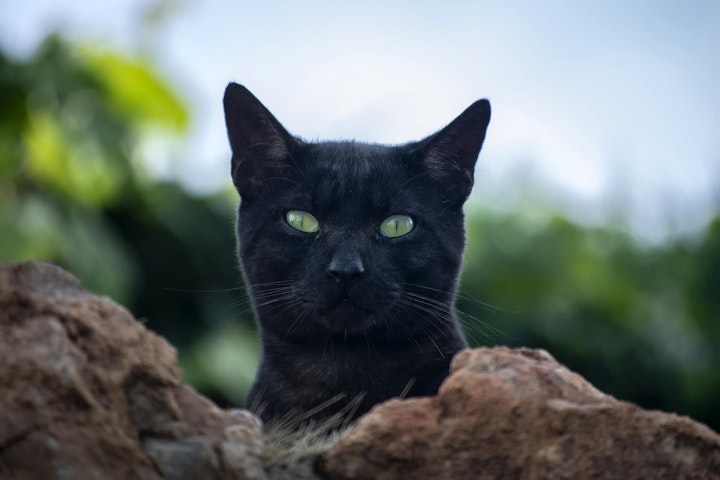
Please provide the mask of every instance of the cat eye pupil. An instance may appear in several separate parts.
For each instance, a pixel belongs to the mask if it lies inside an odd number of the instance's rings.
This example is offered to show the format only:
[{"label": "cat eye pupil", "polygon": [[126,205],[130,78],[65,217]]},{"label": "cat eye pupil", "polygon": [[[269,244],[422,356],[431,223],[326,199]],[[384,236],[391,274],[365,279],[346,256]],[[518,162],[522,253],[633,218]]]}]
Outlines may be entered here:
[{"label": "cat eye pupil", "polygon": [[286,222],[292,227],[297,230],[306,233],[316,233],[319,229],[319,222],[313,215],[308,212],[297,210],[291,210],[286,213],[285,218]]},{"label": "cat eye pupil", "polygon": [[406,215],[392,215],[384,220],[380,225],[379,231],[382,236],[393,238],[405,235],[414,229],[414,222],[412,218]]}]

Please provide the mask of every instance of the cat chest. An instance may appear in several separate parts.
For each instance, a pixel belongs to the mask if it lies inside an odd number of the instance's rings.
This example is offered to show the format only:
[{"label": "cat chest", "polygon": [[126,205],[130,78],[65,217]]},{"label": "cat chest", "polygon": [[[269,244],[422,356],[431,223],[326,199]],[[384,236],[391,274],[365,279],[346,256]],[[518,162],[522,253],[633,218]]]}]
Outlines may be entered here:
[{"label": "cat chest", "polygon": [[385,356],[378,353],[369,352],[361,354],[351,354],[345,353],[328,354],[319,356],[310,356],[298,358],[290,376],[296,385],[306,387],[319,395],[341,394],[354,396],[360,394],[372,397],[380,397],[384,398],[399,395],[403,390],[419,373],[413,368],[409,368],[406,362],[395,359],[394,356]]}]

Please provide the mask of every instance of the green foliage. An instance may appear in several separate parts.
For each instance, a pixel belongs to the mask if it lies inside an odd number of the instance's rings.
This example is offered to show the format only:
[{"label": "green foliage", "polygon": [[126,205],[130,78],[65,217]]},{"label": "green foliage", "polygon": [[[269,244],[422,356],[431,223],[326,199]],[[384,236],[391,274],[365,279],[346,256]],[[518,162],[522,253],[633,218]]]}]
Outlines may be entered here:
[{"label": "green foliage", "polygon": [[233,325],[229,323],[223,327],[203,336],[181,352],[180,364],[184,374],[184,380],[190,383],[207,395],[217,398],[221,398],[236,405],[244,404],[250,385],[254,380],[259,363],[260,352],[255,331],[244,325]]},{"label": "green foliage", "polygon": [[98,52],[91,49],[83,49],[83,58],[89,71],[102,83],[105,93],[105,98],[111,108],[122,115],[129,124],[154,127],[160,125],[171,128],[181,133],[187,126],[188,116],[184,105],[168,88],[165,82],[154,73],[149,63],[126,58],[118,54],[109,52]]},{"label": "green foliage", "polygon": [[720,401],[720,330],[718,300],[720,261],[720,219],[716,219],[700,240],[677,240],[661,247],[652,248],[635,242],[630,234],[616,229],[583,227],[559,216],[549,216],[545,222],[522,217],[475,212],[470,215],[468,230],[468,251],[459,308],[464,314],[467,328],[475,344],[500,344],[544,348],[606,392],[648,407],[686,413],[717,427],[720,423],[717,406]]},{"label": "green foliage", "polygon": [[[204,197],[191,196],[179,184],[150,177],[142,154],[144,142],[158,132],[180,135],[189,121],[183,103],[145,61],[87,47],[75,47],[51,36],[30,59],[16,60],[0,54],[0,261],[19,261],[37,257],[55,262],[77,274],[88,288],[115,297],[179,348],[180,360],[187,379],[223,404],[243,402],[258,362],[256,334],[250,325],[251,311],[236,264],[233,225],[236,196],[227,191]],[[468,214],[468,247],[459,305],[473,344],[503,344],[544,348],[605,391],[642,405],[685,413],[720,430],[720,224],[717,217],[700,236],[652,247],[636,242],[630,233],[608,227],[590,228],[548,211],[547,215],[500,214],[478,209]]]},{"label": "green foliage", "polygon": [[[0,111],[0,174],[0,225],[4,234],[0,244],[0,260],[23,260],[31,258],[44,258],[64,264],[77,273],[92,287],[122,300],[130,300],[132,285],[140,269],[101,210],[122,204],[140,185],[137,170],[133,168],[134,150],[141,140],[140,123],[162,128],[182,126],[188,118],[180,102],[146,66],[116,56],[86,49],[83,55],[51,35],[29,61],[15,61],[0,52],[0,93],[9,100]],[[131,105],[124,102],[133,98],[138,100]]]}]

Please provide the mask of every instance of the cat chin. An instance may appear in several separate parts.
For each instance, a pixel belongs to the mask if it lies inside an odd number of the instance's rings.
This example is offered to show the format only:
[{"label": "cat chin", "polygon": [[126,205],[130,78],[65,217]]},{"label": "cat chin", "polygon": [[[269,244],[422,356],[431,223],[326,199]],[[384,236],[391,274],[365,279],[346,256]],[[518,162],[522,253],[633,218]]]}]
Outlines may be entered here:
[{"label": "cat chin", "polygon": [[354,335],[363,333],[374,326],[377,322],[375,315],[371,312],[355,305],[351,302],[347,301],[342,301],[319,315],[316,320],[333,335]]}]

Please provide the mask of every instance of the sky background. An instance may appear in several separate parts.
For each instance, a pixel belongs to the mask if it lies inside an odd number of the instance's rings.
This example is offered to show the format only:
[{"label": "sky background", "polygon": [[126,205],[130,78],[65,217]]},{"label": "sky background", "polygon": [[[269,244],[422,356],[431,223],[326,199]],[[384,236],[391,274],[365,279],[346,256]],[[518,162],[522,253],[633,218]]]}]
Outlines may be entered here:
[{"label": "sky background", "polygon": [[[48,32],[55,30],[75,40],[148,56],[189,104],[194,119],[188,137],[168,152],[157,149],[152,162],[160,174],[178,176],[193,190],[208,191],[229,183],[229,156],[221,104],[222,93],[228,80],[245,84],[291,132],[307,139],[342,138],[397,143],[421,138],[445,125],[477,98],[490,98],[494,114],[477,169],[473,202],[500,208],[505,205],[532,207],[533,183],[548,185],[555,202],[579,218],[591,220],[621,215],[640,236],[688,232],[701,227],[720,205],[720,2],[712,0],[682,1],[461,1],[267,2],[175,0],[95,0],[0,0],[0,46],[17,56],[30,54]],[[149,26],[147,12],[170,11],[163,21]]]}]

